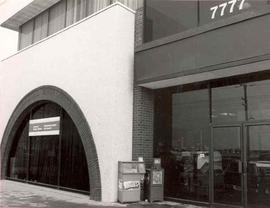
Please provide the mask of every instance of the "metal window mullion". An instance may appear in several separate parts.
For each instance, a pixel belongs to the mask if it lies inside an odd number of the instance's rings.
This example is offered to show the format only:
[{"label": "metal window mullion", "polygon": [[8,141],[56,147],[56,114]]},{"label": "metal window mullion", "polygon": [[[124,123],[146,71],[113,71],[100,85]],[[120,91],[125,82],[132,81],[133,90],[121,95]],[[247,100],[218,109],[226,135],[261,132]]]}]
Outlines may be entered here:
[{"label": "metal window mullion", "polygon": [[64,21],[64,28],[67,27],[67,13],[68,15],[67,8],[67,3],[68,5],[67,0],[65,0],[65,8]]},{"label": "metal window mullion", "polygon": [[210,167],[209,174],[210,172],[209,177],[209,203],[212,204],[214,203],[214,162],[213,164],[214,158],[214,137],[213,132],[214,128],[211,123],[210,126],[211,130],[210,135],[210,160],[209,169]]},{"label": "metal window mullion", "polygon": [[62,154],[61,156],[62,144],[62,136],[63,120],[63,110],[61,107],[60,112],[60,132],[59,136],[58,151],[58,175],[57,186],[59,190],[61,183],[60,185],[61,179],[61,169],[62,163],[61,165],[61,160]]},{"label": "metal window mullion", "polygon": [[208,85],[209,100],[209,121],[211,125],[212,123],[212,90],[210,82]]},{"label": "metal window mullion", "polygon": [[[30,161],[31,145],[31,137],[30,137],[28,132],[28,136],[27,149],[27,171],[26,175],[27,174],[26,179],[27,181],[31,180],[29,179],[30,171]],[[29,117],[29,122],[32,118],[32,111],[31,109]]]},{"label": "metal window mullion", "polygon": [[200,0],[197,0],[197,25],[199,28],[200,24]]},{"label": "metal window mullion", "polygon": [[245,112],[245,120],[248,121],[248,107],[247,92],[247,86],[248,85],[244,84],[244,100],[245,104],[244,102]]},{"label": "metal window mullion", "polygon": [[48,37],[50,33],[49,34],[50,24],[51,19],[50,21],[51,17],[51,8],[49,8],[48,11],[48,18],[47,29],[47,33],[46,37]]},{"label": "metal window mullion", "polygon": [[214,151],[213,133],[212,118],[212,94],[211,83],[208,84],[209,106],[209,119],[210,137],[210,153],[209,151],[210,157],[209,170],[209,174],[208,178],[209,182],[208,199],[211,204],[214,202],[214,172],[213,161],[214,155],[213,151]]},{"label": "metal window mullion", "polygon": [[242,193],[243,203],[244,207],[247,207],[247,188],[247,171],[248,153],[249,144],[248,131],[248,126],[244,125],[242,125],[242,138],[243,142],[242,149],[243,147],[242,162],[242,170],[243,174],[242,179],[243,179],[242,186]]},{"label": "metal window mullion", "polygon": [[73,19],[73,23],[77,22],[77,16],[78,10],[77,12],[78,8],[78,0],[74,0],[74,6],[73,13],[74,11],[73,16],[74,14]]},{"label": "metal window mullion", "polygon": [[18,52],[21,48],[21,44],[22,32],[22,26],[20,26],[19,29],[18,41],[17,48]]},{"label": "metal window mullion", "polygon": [[32,37],[30,38],[32,38],[30,46],[31,45],[34,43],[34,34],[35,30],[36,18],[35,18],[31,21],[33,21],[32,33]]},{"label": "metal window mullion", "polygon": [[86,17],[90,15],[89,7],[90,3],[89,1],[86,1],[86,6],[85,4],[86,10],[85,9],[86,14]]},{"label": "metal window mullion", "polygon": [[[88,16],[87,11],[87,7],[88,5],[87,4],[88,0],[86,0],[84,4],[85,8],[84,9],[84,17],[82,18],[84,18]],[[83,8],[82,7],[82,9],[83,9]]]}]

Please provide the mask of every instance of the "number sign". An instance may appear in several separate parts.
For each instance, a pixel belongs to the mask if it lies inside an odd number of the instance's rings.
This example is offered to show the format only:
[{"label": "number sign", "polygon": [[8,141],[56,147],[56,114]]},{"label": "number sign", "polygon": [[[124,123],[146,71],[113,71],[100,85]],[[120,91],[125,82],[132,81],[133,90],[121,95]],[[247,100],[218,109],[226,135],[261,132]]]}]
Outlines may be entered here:
[{"label": "number sign", "polygon": [[211,13],[212,11],[211,19],[214,19],[218,16],[216,15],[224,16],[225,11],[229,9],[229,12],[232,13],[235,11],[235,8],[239,10],[242,10],[245,2],[245,0],[232,0],[227,2],[226,2],[215,6],[210,8]]}]

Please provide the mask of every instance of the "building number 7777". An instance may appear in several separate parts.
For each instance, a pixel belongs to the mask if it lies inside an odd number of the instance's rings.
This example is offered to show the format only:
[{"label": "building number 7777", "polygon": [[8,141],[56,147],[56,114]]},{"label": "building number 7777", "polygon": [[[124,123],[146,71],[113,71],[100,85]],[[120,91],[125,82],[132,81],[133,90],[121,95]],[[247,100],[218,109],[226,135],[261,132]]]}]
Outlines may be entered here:
[{"label": "building number 7777", "polygon": [[214,19],[216,16],[216,14],[219,8],[221,8],[220,11],[220,16],[223,16],[226,8],[230,6],[230,10],[228,11],[231,13],[235,12],[234,11],[235,6],[238,5],[238,9],[241,10],[243,9],[243,7],[245,0],[232,0],[227,2],[226,2],[215,6],[210,8],[210,11],[212,11],[211,19]]}]

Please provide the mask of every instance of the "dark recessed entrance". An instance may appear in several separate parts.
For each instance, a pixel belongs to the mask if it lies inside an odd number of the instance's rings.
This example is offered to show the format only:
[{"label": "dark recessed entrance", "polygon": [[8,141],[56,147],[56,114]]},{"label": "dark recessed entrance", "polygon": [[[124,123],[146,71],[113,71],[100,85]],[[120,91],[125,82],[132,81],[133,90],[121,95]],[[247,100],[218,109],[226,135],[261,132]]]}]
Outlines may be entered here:
[{"label": "dark recessed entrance", "polygon": [[[49,102],[44,102],[37,105],[28,111],[16,134],[12,147],[9,159],[8,178],[23,180],[35,183],[50,185],[60,188],[68,188],[89,193],[89,182],[87,162],[83,146],[78,132],[72,120],[65,110],[55,103]],[[29,121],[45,121],[53,118],[58,118],[60,121],[59,132],[50,135],[52,131],[45,132],[44,135],[35,135],[29,136]],[[52,122],[47,124],[47,129],[56,124]],[[35,124],[38,129],[38,124]]]},{"label": "dark recessed entrance", "polygon": [[269,139],[270,133],[270,122],[244,122],[241,124],[213,126],[214,152],[220,152],[220,163],[214,163],[214,169],[221,168],[223,169],[223,183],[219,184],[220,182],[218,176],[214,174],[214,202],[218,204],[227,204],[255,208],[257,207],[266,208],[270,206],[270,143]]}]

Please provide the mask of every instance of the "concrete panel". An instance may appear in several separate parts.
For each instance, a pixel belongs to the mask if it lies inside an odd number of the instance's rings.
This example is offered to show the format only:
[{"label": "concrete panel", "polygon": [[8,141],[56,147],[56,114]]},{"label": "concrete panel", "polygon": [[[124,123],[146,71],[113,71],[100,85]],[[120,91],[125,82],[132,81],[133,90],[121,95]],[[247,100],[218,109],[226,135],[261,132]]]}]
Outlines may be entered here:
[{"label": "concrete panel", "polygon": [[135,59],[135,80],[139,84],[179,77],[202,72],[208,71],[208,67],[212,70],[220,68],[219,65],[240,62],[251,58],[263,56],[270,53],[270,45],[268,44],[270,35],[270,27],[265,26],[270,24],[270,15],[268,14],[236,23],[210,30],[196,34],[179,40],[172,40],[168,43],[149,48],[144,48],[136,52]]}]

